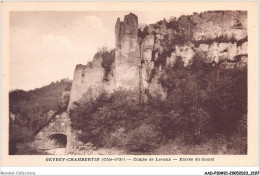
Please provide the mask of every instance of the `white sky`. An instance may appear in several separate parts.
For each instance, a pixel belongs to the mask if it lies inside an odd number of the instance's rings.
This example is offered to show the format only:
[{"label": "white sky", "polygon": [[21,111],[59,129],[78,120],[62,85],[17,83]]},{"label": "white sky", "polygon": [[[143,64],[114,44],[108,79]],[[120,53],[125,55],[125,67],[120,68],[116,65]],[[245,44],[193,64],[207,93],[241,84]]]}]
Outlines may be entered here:
[{"label": "white sky", "polygon": [[[117,11],[111,12],[94,11],[90,12],[11,12],[10,17],[10,90],[18,89],[29,90],[41,87],[55,81],[65,78],[73,78],[74,67],[78,64],[85,64],[91,60],[98,49],[106,45],[109,49],[114,48],[115,42],[115,37],[114,30],[117,17],[123,20],[124,15],[129,14],[130,11]],[[184,14],[193,14],[188,12],[184,13],[180,11],[148,12],[132,12],[137,15],[140,23],[150,24],[169,17],[174,16],[178,17]]]}]

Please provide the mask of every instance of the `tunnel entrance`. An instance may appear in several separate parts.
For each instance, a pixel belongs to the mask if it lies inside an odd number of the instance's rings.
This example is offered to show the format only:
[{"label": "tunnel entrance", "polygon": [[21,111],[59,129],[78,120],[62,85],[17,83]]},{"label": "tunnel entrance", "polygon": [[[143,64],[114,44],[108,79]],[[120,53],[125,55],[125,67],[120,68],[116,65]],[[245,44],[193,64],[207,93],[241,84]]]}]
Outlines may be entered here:
[{"label": "tunnel entrance", "polygon": [[49,138],[51,142],[52,148],[66,148],[67,142],[67,136],[65,134],[59,133],[54,133],[56,134],[51,134],[49,137]]}]

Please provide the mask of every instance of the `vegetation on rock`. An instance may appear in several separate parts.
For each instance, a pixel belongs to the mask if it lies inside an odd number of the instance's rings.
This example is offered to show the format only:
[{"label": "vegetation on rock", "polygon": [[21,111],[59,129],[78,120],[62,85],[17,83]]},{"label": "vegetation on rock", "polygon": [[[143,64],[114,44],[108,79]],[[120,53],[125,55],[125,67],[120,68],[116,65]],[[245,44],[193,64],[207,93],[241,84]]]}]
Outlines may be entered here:
[{"label": "vegetation on rock", "polygon": [[[97,148],[118,148],[130,154],[247,154],[247,40],[246,21],[247,13],[238,11],[226,12],[208,12],[172,18],[168,21],[162,20],[154,24],[144,26],[138,30],[138,19],[136,15],[132,14],[127,15],[123,22],[117,21],[115,30],[116,34],[116,50],[109,50],[105,47],[101,48],[95,55],[93,61],[85,66],[78,65],[74,74],[73,90],[70,99],[74,106],[68,108],[73,131],[82,142]],[[66,109],[68,104],[69,94],[60,98],[63,91],[71,91],[71,82],[63,80],[38,89],[26,92],[21,90],[10,92],[10,144],[15,148],[10,148],[10,154],[37,154],[37,150],[27,142],[48,123],[50,118]],[[241,19],[232,22],[234,16]],[[232,18],[225,18],[226,14]],[[119,84],[124,87],[117,88]]]},{"label": "vegetation on rock", "polygon": [[[167,96],[166,100],[162,100],[158,97],[148,96],[147,102],[139,102],[136,96],[139,93],[124,89],[120,89],[116,90],[110,95],[104,92],[95,100],[80,103],[70,114],[73,128],[81,131],[80,138],[83,142],[91,142],[97,147],[105,147],[109,148],[114,147],[123,148],[132,153],[139,153],[148,154],[162,145],[164,145],[170,141],[181,140],[181,143],[189,145],[199,145],[211,141],[216,142],[216,139],[224,140],[230,149],[234,149],[236,154],[246,154],[247,148],[245,141],[247,137],[247,124],[246,120],[247,112],[247,73],[246,69],[225,69],[216,65],[214,66],[206,62],[202,55],[198,53],[193,57],[192,64],[185,68],[181,59],[177,60],[173,67],[168,67],[160,79],[161,85],[167,89]],[[239,147],[234,144],[239,144]]]},{"label": "vegetation on rock", "polygon": [[113,49],[109,51],[106,47],[102,47],[95,55],[95,57],[100,57],[102,58],[102,62],[101,64],[102,66],[105,70],[104,80],[107,81],[108,81],[108,75],[110,72],[112,68],[112,65],[115,59],[115,50]]}]

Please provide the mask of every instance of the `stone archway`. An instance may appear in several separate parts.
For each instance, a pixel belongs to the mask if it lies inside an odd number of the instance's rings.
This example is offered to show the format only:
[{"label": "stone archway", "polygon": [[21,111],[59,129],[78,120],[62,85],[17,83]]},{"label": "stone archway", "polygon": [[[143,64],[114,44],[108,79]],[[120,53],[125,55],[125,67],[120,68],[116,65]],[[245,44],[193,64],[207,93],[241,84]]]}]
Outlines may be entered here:
[{"label": "stone archway", "polygon": [[62,133],[53,133],[49,135],[48,138],[50,141],[51,148],[55,149],[56,148],[66,148],[67,144],[67,135],[66,135]]}]

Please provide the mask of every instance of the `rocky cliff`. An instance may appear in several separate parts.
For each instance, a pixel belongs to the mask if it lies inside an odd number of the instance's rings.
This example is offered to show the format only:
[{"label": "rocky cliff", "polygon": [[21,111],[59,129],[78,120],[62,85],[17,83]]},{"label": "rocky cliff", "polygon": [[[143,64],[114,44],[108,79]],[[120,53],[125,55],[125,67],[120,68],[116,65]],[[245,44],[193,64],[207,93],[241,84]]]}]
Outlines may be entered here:
[{"label": "rocky cliff", "polygon": [[68,109],[72,108],[77,102],[78,101],[83,98],[83,95],[89,99],[94,98],[101,92],[104,86],[103,85],[103,79],[105,72],[104,68],[101,65],[101,59],[103,58],[98,57],[94,57],[93,62],[90,62],[86,65],[77,65],[74,74],[73,82],[72,86],[70,99]]},{"label": "rocky cliff", "polygon": [[118,17],[115,27],[116,46],[115,49],[114,62],[112,62],[108,73],[102,63],[104,63],[106,58],[101,54],[96,54],[92,62],[90,62],[86,65],[77,65],[74,74],[73,82],[68,110],[72,109],[83,97],[88,100],[89,99],[95,99],[102,91],[110,92],[117,88],[121,87],[134,90],[139,90],[139,86],[140,82],[139,75],[141,65],[140,52],[140,47],[138,41],[138,19],[136,15],[131,13],[125,16],[124,21],[121,22]]},{"label": "rocky cliff", "polygon": [[141,66],[140,53],[140,47],[138,41],[138,20],[137,16],[131,13],[128,15],[126,15],[123,22],[122,23],[118,17],[115,28],[116,45],[115,50],[115,68],[116,86],[119,87],[130,88],[134,89],[139,87],[139,82],[140,82],[138,78],[140,66]]},{"label": "rocky cliff", "polygon": [[167,96],[167,91],[160,83],[159,79],[165,72],[166,68],[173,66],[178,58],[182,60],[186,66],[192,62],[192,58],[197,54],[203,55],[206,60],[209,64],[222,66],[227,69],[232,68],[244,68],[247,64],[247,49],[248,45],[247,38],[247,11],[210,11],[199,14],[197,13],[187,16],[182,16],[177,19],[173,18],[167,21],[163,20],[156,23],[140,27],[138,25],[138,17],[131,13],[125,16],[124,20],[117,19],[115,27],[115,35],[116,39],[114,60],[111,64],[111,68],[107,71],[102,64],[104,60],[103,56],[98,55],[94,57],[93,61],[85,65],[77,65],[74,74],[69,106],[68,109],[72,109],[82,98],[93,99],[103,91],[111,92],[115,89],[121,87],[129,89],[138,90],[144,99],[147,94],[154,96],[158,95],[163,99]]}]

